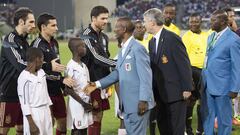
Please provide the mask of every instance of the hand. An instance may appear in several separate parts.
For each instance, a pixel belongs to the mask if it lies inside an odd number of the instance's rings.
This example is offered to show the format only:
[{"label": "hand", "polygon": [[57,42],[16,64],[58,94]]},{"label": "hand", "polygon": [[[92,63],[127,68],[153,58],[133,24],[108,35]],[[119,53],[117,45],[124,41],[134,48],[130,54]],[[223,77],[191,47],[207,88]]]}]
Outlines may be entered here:
[{"label": "hand", "polygon": [[99,107],[99,106],[98,102],[94,99],[93,103],[93,107],[94,109],[98,109]]},{"label": "hand", "polygon": [[38,128],[33,120],[31,115],[28,115],[27,118],[29,123],[30,129],[30,131],[31,135],[39,135],[40,133],[39,128]]},{"label": "hand", "polygon": [[183,99],[186,100],[191,96],[191,92],[189,91],[184,91],[183,94]]},{"label": "hand", "polygon": [[52,60],[51,63],[52,67],[52,71],[59,72],[63,72],[64,71],[66,67],[63,65],[56,62],[56,61],[60,59],[58,58],[56,58]]},{"label": "hand", "polygon": [[232,92],[230,91],[228,95],[229,95],[229,97],[233,99],[237,97],[238,93],[234,92]]},{"label": "hand", "polygon": [[84,102],[82,105],[85,111],[88,112],[92,111],[93,110],[93,106],[91,104]]},{"label": "hand", "polygon": [[148,105],[147,101],[139,101],[138,106],[138,115],[142,116],[147,110],[148,109]]},{"label": "hand", "polygon": [[63,81],[63,85],[64,84],[71,88],[73,87],[75,83],[74,79],[73,79],[70,77],[65,77]]},{"label": "hand", "polygon": [[89,84],[85,86],[83,90],[85,94],[86,93],[88,95],[90,95],[96,88],[97,90],[96,84],[94,82],[90,82]]}]

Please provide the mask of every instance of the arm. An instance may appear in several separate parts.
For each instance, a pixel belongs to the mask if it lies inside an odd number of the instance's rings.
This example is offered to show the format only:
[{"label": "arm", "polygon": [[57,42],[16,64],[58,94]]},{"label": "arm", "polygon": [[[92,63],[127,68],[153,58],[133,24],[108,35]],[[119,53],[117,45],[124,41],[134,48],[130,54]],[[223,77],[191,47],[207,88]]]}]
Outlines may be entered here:
[{"label": "arm", "polygon": [[181,84],[181,89],[183,92],[186,91],[191,91],[193,90],[192,81],[192,75],[190,62],[187,54],[186,51],[185,47],[180,38],[176,37],[175,37],[171,39],[172,41],[171,49],[173,58],[178,70],[179,76],[180,74]]},{"label": "arm", "polygon": [[113,84],[114,84],[119,81],[119,73],[117,68],[107,76],[99,80],[100,84],[101,84],[101,88],[104,89],[108,87]]},{"label": "arm", "polygon": [[92,110],[93,109],[92,105],[83,101],[80,96],[76,93],[75,93],[73,89],[67,86],[66,85],[65,89],[63,89],[64,92],[69,95],[79,103],[83,106],[84,110],[88,112]]},{"label": "arm", "polygon": [[143,115],[148,108],[148,101],[152,101],[153,99],[151,98],[153,94],[152,85],[152,71],[150,65],[150,59],[145,48],[142,46],[140,46],[134,53],[136,57],[136,66],[138,75],[140,82],[139,98],[138,109],[138,113],[139,115]]},{"label": "arm", "polygon": [[[81,97],[76,93],[74,92],[73,88],[66,85],[64,89],[63,88],[64,93],[69,95],[83,106],[86,111],[90,111],[92,110],[92,106],[89,104],[83,101]],[[65,70],[65,74],[69,77],[67,78],[74,80],[74,69],[68,66],[66,72]]]},{"label": "arm", "polygon": [[150,59],[145,48],[142,45],[135,50],[134,51],[135,56],[136,60],[136,66],[138,75],[140,82],[140,89],[139,100],[142,101],[150,101],[154,99],[151,99],[152,93],[152,71],[150,65]]},{"label": "arm", "polygon": [[[32,118],[31,113],[31,109],[29,103],[30,94],[29,93],[29,83],[32,83],[26,79],[22,79],[21,76],[18,80],[18,93],[21,106],[24,117],[25,115],[29,123],[30,129],[31,134],[39,134],[39,130],[34,121]],[[25,81],[20,81],[23,80]]]},{"label": "arm", "polygon": [[84,40],[86,45],[87,45],[87,55],[83,58],[85,59],[83,59],[86,64],[88,64],[89,61],[92,61],[88,58],[85,57],[90,57],[91,54],[93,58],[94,57],[92,60],[93,60],[95,64],[102,66],[108,66],[106,67],[112,66],[112,67],[116,66],[116,61],[106,58],[97,53],[94,47],[92,42],[94,42],[89,40],[91,39],[86,39]]},{"label": "arm", "polygon": [[231,79],[232,87],[230,91],[231,92],[236,93],[240,92],[240,75],[239,77],[240,73],[240,60],[239,62],[240,54],[240,40],[238,40],[234,43],[236,44],[231,45],[230,49],[231,65]]},{"label": "arm", "polygon": [[104,89],[117,82],[118,82],[119,79],[118,70],[116,69],[107,76],[103,78],[98,81],[94,82],[91,82],[86,86],[85,87],[83,90],[87,95],[90,95],[95,89],[100,88]]},{"label": "arm", "polygon": [[1,52],[3,53],[2,56],[6,56],[5,57],[9,63],[11,63],[12,66],[20,73],[26,66],[26,61],[23,60],[22,57],[17,50],[17,45],[15,44],[11,44],[5,41],[3,41],[2,50]]}]

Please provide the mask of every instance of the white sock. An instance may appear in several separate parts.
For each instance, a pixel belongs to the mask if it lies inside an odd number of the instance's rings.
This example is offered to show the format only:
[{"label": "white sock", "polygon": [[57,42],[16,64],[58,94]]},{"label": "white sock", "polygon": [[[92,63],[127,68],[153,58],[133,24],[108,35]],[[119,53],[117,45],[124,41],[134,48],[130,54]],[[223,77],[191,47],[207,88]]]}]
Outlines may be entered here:
[{"label": "white sock", "polygon": [[118,135],[127,135],[126,129],[118,129]]},{"label": "white sock", "polygon": [[233,106],[234,110],[234,117],[235,117],[239,114],[238,110],[239,112],[238,108],[239,108],[238,104],[239,100],[239,97],[237,97],[233,99],[234,107]]}]

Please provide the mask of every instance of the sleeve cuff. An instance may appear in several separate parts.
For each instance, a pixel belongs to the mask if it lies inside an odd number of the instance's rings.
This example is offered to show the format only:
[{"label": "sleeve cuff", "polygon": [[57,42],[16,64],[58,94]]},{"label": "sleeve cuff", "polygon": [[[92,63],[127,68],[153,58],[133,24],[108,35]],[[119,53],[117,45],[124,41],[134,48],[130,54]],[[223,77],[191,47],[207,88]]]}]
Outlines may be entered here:
[{"label": "sleeve cuff", "polygon": [[25,115],[31,115],[31,111],[30,108],[24,108],[23,115],[27,116]]},{"label": "sleeve cuff", "polygon": [[100,81],[96,81],[95,83],[97,88],[101,88],[101,84]]}]

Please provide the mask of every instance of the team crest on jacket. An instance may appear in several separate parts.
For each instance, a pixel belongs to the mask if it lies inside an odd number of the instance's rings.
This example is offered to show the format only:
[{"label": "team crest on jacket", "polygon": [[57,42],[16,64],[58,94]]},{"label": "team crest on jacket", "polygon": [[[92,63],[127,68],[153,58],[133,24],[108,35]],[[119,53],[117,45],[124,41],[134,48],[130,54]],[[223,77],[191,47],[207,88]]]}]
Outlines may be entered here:
[{"label": "team crest on jacket", "polygon": [[168,63],[168,59],[164,54],[161,58],[162,60],[163,65],[164,64]]},{"label": "team crest on jacket", "polygon": [[130,63],[126,63],[125,66],[125,70],[127,71],[131,71],[131,64]]}]

